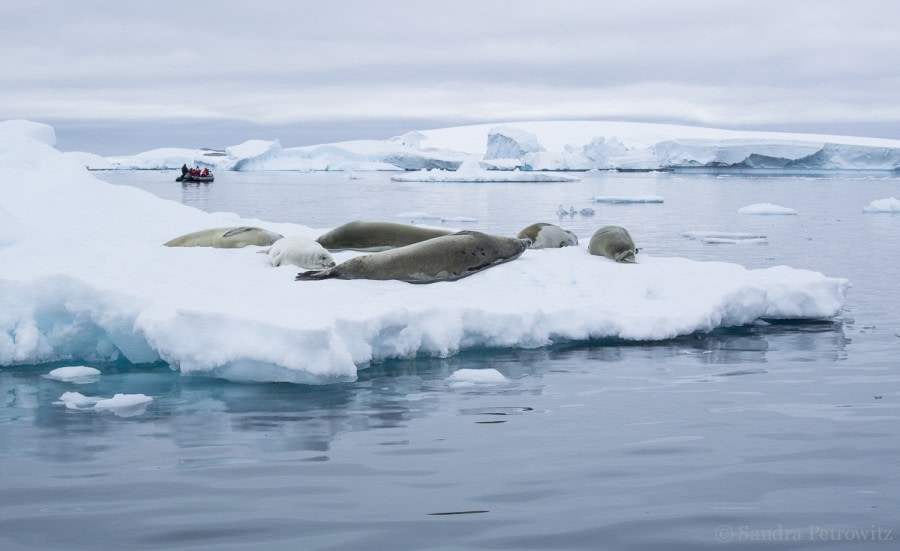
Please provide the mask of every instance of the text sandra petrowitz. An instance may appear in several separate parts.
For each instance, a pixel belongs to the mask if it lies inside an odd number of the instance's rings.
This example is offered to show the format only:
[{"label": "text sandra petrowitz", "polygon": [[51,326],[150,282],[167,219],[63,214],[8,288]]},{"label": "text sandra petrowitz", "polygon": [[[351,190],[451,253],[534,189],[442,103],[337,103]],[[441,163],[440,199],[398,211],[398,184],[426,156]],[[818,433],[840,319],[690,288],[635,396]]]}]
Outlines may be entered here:
[{"label": "text sandra petrowitz", "polygon": [[721,525],[716,530],[716,540],[722,543],[752,541],[828,541],[885,542],[894,540],[893,529],[884,528],[874,525],[864,528],[846,528],[831,526],[812,525],[805,527],[786,527],[780,524],[770,528],[760,528],[747,525]]}]

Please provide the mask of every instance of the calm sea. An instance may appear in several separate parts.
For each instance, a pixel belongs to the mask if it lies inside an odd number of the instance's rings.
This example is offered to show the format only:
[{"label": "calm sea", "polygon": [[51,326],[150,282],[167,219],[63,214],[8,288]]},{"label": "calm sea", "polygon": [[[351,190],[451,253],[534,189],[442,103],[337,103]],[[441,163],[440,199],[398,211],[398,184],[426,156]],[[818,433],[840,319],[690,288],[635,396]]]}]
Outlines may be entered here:
[{"label": "calm sea", "polygon": [[[625,225],[646,254],[735,262],[754,268],[785,264],[852,280],[845,311],[837,320],[727,329],[658,343],[590,342],[532,350],[472,350],[449,358],[390,361],[364,369],[355,383],[311,387],[286,384],[241,384],[177,374],[164,365],[103,364],[99,381],[77,387],[82,394],[145,393],[155,399],[141,416],[67,410],[53,402],[73,385],[41,377],[57,365],[0,367],[0,548],[5,549],[642,549],[896,549],[900,540],[900,370],[899,215],[861,213],[869,201],[900,195],[900,176],[880,174],[797,175],[585,173],[577,183],[391,183],[389,174],[295,173],[219,173],[214,184],[181,186],[172,172],[96,172],[100,179],[135,187],[209,211],[232,211],[248,217],[327,228],[355,219],[405,220],[395,215],[412,211],[478,220],[446,224],[510,235],[536,221],[556,222],[586,239],[602,224]],[[461,368],[494,368],[511,381],[501,386],[453,387],[445,378]],[[765,234],[768,244],[705,244],[680,233],[707,230]],[[595,195],[663,195],[664,204],[604,205],[590,202]],[[744,205],[767,202],[796,209],[798,216],[747,216],[734,212]],[[556,217],[558,206],[595,209],[595,216]]]}]

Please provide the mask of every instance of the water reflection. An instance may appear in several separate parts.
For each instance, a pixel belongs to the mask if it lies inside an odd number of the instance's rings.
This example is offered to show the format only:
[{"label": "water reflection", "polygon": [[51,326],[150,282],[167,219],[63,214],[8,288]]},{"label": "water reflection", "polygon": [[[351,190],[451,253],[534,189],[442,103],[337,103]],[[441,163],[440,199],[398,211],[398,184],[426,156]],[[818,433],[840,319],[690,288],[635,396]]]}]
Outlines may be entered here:
[{"label": "water reflection", "polygon": [[[102,436],[120,431],[131,432],[143,424],[142,432],[181,448],[199,448],[234,443],[269,452],[328,452],[332,441],[341,433],[405,427],[412,419],[427,417],[439,410],[447,392],[485,396],[539,396],[543,389],[542,378],[550,374],[609,370],[612,363],[656,367],[643,384],[671,384],[680,378],[674,371],[705,368],[683,381],[694,382],[712,377],[764,376],[772,369],[766,365],[793,362],[834,362],[841,358],[848,341],[841,322],[785,322],[725,329],[654,343],[599,341],[587,343],[565,343],[538,349],[486,349],[466,351],[452,357],[386,361],[360,370],[357,382],[317,386],[283,383],[261,384],[236,384],[204,377],[182,376],[163,364],[134,366],[123,363],[94,365],[104,373],[98,381],[77,386],[77,390],[87,396],[111,397],[114,393],[143,393],[155,398],[143,415],[125,420],[103,412],[71,411],[56,402],[62,393],[76,388],[70,384],[41,377],[56,366],[25,366],[0,372],[0,423],[38,437],[31,453],[44,460],[66,462],[91,460],[115,443]],[[505,376],[509,384],[454,388],[445,380],[456,370],[493,368]],[[736,366],[709,372],[704,366]],[[103,441],[103,445],[84,438],[87,434]]]}]

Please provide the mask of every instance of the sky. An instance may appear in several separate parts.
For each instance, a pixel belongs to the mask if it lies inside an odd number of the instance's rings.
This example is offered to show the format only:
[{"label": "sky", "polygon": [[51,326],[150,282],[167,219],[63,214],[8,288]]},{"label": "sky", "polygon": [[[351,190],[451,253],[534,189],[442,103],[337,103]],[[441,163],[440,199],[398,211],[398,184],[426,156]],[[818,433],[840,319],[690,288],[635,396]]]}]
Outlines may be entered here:
[{"label": "sky", "polygon": [[279,139],[285,147],[363,138],[386,138],[412,130],[468,124],[530,120],[611,120],[673,123],[734,129],[795,131],[900,138],[900,5],[892,0],[610,1],[455,0],[451,2],[413,1],[134,0],[3,0],[0,4],[0,120],[24,118],[54,125],[61,150],[83,150],[105,155],[135,153],[157,147],[223,147],[251,139]]}]

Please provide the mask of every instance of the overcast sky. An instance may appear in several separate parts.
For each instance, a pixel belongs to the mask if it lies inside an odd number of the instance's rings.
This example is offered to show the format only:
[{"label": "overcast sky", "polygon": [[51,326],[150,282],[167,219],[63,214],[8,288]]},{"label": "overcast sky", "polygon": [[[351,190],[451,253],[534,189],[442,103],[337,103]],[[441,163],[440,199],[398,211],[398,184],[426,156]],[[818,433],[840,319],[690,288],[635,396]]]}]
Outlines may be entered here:
[{"label": "overcast sky", "polygon": [[160,146],[222,147],[253,138],[280,138],[284,147],[356,138],[386,138],[409,130],[472,123],[524,120],[634,120],[732,128],[810,131],[900,138],[900,3],[893,1],[784,0],[608,1],[523,0],[383,1],[115,0],[1,0],[0,5],[0,119],[25,118],[55,125],[61,149],[84,149],[103,154],[132,153]]}]

